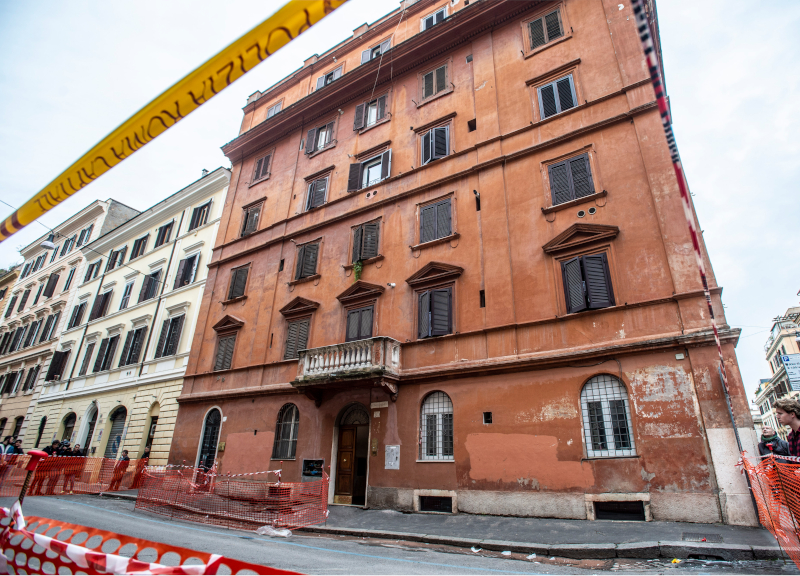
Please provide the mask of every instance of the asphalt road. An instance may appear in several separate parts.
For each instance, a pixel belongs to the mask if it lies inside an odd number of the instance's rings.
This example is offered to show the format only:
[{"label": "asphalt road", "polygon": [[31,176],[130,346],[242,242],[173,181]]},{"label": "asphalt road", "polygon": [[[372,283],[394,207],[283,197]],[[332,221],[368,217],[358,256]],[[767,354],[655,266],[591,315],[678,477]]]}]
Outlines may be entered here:
[{"label": "asphalt road", "polygon": [[[396,541],[303,535],[297,532],[287,539],[263,537],[254,533],[172,520],[158,515],[135,511],[132,501],[85,496],[27,497],[23,507],[24,514],[61,520],[197,550],[216,553],[245,561],[308,574],[588,574],[606,571],[656,574],[673,573],[712,574],[799,574],[793,563],[767,562],[712,563],[685,560],[679,564],[670,564],[663,561],[623,560],[576,560],[540,558],[527,558],[521,554],[504,555],[500,553]],[[0,505],[8,507],[14,501],[10,498],[0,498]]]}]

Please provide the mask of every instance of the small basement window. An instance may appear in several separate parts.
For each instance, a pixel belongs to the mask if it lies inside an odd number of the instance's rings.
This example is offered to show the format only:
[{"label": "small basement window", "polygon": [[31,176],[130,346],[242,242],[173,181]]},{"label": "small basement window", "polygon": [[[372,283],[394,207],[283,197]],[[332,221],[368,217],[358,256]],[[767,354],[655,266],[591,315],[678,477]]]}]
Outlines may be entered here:
[{"label": "small basement window", "polygon": [[427,512],[437,512],[452,513],[452,497],[430,496],[419,496],[420,502],[420,511]]},{"label": "small basement window", "polygon": [[486,424],[492,424],[492,412],[483,412],[483,423]]},{"label": "small basement window", "polygon": [[605,520],[646,521],[643,501],[624,501],[618,502],[609,501],[605,502],[594,502],[595,512],[595,516],[597,520]]}]

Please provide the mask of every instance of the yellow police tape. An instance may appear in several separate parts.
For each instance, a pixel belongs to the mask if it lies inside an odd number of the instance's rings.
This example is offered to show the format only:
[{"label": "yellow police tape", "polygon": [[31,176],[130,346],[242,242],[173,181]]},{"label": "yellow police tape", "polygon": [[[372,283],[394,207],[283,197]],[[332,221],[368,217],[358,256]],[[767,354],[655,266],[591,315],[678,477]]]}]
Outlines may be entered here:
[{"label": "yellow police tape", "polygon": [[125,159],[181,120],[275,52],[343,4],[347,0],[292,0],[261,24],[231,44],[157,97],[117,128],[21,207],[0,223],[0,243]]}]

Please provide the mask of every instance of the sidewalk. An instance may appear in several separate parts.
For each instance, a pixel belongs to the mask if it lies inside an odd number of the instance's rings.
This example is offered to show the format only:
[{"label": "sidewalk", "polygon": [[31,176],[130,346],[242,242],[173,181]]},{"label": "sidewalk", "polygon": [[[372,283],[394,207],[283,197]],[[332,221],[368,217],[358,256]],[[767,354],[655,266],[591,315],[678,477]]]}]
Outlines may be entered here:
[{"label": "sidewalk", "polygon": [[309,532],[425,542],[429,543],[492,550],[532,553],[570,558],[664,558],[713,557],[723,560],[779,559],[782,555],[775,538],[765,529],[714,524],[702,524],[667,522],[597,521],[505,517],[461,514],[408,514],[387,510],[367,510],[346,506],[329,506],[330,514],[326,525],[302,529]]}]

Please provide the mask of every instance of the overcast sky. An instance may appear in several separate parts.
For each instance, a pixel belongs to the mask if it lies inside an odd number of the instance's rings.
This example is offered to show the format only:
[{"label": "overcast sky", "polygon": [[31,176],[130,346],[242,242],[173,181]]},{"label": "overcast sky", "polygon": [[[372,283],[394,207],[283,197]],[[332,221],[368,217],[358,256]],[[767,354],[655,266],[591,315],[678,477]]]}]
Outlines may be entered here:
[{"label": "overcast sky", "polygon": [[[770,10],[753,10],[753,3],[742,0],[660,0],[658,7],[668,92],[670,96],[678,144],[724,302],[729,323],[744,330],[736,351],[749,396],[759,380],[771,374],[762,349],[773,317],[798,303],[799,284],[797,243],[800,116],[795,112],[800,95],[800,2],[791,0],[768,2]],[[26,2],[0,1],[0,199],[18,207],[146,102],[269,15],[282,3],[268,0],[92,2],[75,0]],[[201,170],[230,165],[219,149],[237,134],[247,96],[274,83],[301,66],[307,56],[327,50],[364,22],[373,22],[398,6],[397,0],[351,0],[346,5],[145,148],[42,218],[52,227],[96,199],[113,198],[143,210],[200,177]],[[39,236],[45,229],[35,223],[0,245],[0,268],[21,261],[17,250]],[[11,211],[0,204],[0,217]]]}]

